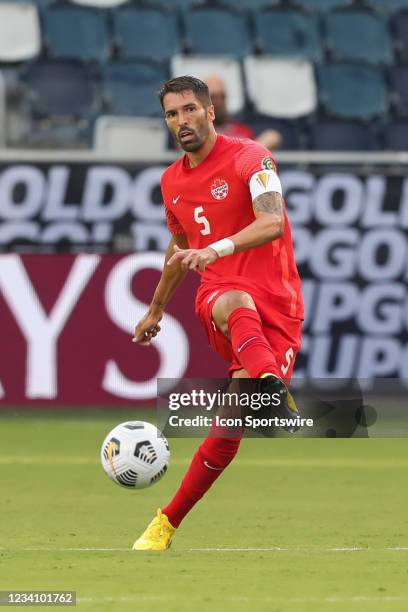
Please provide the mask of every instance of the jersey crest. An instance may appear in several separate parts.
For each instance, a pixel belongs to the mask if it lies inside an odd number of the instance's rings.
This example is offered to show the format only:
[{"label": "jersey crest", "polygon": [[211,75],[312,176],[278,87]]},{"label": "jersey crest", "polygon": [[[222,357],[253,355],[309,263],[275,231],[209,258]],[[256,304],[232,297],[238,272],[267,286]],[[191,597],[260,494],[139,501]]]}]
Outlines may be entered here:
[{"label": "jersey crest", "polygon": [[276,165],[274,161],[271,157],[264,157],[261,163],[261,167],[266,170],[272,170],[276,172],[277,170]]},{"label": "jersey crest", "polygon": [[224,179],[216,178],[212,184],[211,187],[211,193],[213,197],[217,200],[222,200],[226,198],[228,194],[229,188],[228,184]]}]

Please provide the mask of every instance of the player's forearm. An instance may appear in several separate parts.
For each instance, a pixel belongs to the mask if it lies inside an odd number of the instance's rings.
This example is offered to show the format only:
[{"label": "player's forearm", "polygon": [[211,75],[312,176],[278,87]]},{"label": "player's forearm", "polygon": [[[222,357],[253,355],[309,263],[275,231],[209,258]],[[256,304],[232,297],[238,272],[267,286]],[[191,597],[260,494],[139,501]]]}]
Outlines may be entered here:
[{"label": "player's forearm", "polygon": [[276,191],[259,193],[253,200],[253,208],[255,216],[255,220],[250,224],[239,232],[229,237],[225,244],[221,240],[221,249],[217,250],[217,243],[215,243],[215,249],[220,256],[224,256],[233,252],[240,252],[252,248],[258,247],[277,239],[283,235],[285,222],[282,195]]},{"label": "player's forearm", "polygon": [[279,215],[267,214],[269,215],[263,215],[257,218],[249,225],[237,233],[229,237],[235,245],[234,252],[239,252],[260,246],[277,239],[283,235],[284,229],[284,219]]},{"label": "player's forearm", "polygon": [[174,249],[175,245],[184,248],[188,247],[188,243],[184,236],[178,235],[180,236],[173,235],[166,251],[164,265],[161,277],[154,293],[149,310],[163,310],[177,289],[183,281],[187,273],[188,272],[179,265],[169,266],[166,264],[170,258],[174,253]]},{"label": "player's forearm", "polygon": [[183,281],[186,275],[187,271],[182,269],[178,265],[178,269],[174,271],[172,269],[168,268],[163,271],[161,278],[157,286],[152,299],[150,307],[152,309],[160,308],[162,311],[166,306],[179,286]]}]

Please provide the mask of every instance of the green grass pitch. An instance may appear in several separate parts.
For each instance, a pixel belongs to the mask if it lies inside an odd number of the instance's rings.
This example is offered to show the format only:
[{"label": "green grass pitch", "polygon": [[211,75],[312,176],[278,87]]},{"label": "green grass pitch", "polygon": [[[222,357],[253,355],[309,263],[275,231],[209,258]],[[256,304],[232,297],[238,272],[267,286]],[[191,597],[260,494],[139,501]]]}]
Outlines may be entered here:
[{"label": "green grass pitch", "polygon": [[167,502],[177,486],[199,440],[191,439],[170,440],[173,461],[164,479],[150,489],[135,492],[122,489],[107,479],[99,463],[100,444],[109,429],[123,420],[140,418],[140,411],[109,410],[36,412],[10,411],[0,413],[1,442],[0,453],[1,495],[0,526],[0,590],[76,590],[79,609],[97,611],[156,610],[186,612],[222,611],[322,612],[406,612],[408,605],[408,452],[406,439],[330,440],[302,439],[244,440],[238,457],[183,523],[170,550],[164,553],[131,552],[132,543],[151,519],[157,507]]}]

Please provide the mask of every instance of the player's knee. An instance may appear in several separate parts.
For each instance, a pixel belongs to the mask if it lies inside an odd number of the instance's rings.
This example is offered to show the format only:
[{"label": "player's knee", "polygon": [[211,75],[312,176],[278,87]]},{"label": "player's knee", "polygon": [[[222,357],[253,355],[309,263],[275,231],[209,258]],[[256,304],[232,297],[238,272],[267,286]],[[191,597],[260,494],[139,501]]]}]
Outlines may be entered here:
[{"label": "player's knee", "polygon": [[228,324],[228,319],[234,310],[241,308],[248,308],[256,311],[256,307],[253,298],[247,293],[243,291],[233,290],[224,293],[216,300],[212,312],[212,316],[214,321],[223,334],[227,336],[229,335]]},{"label": "player's knee", "polygon": [[233,372],[231,377],[232,379],[243,378],[248,379],[246,378],[251,378],[251,377],[248,371],[242,368],[238,370],[236,370]]}]

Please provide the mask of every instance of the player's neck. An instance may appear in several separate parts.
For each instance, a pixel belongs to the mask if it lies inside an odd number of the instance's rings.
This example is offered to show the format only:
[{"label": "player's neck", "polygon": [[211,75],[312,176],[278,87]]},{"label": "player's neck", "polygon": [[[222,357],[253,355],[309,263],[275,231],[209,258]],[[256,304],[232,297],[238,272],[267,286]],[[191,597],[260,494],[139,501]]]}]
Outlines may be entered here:
[{"label": "player's neck", "polygon": [[191,168],[195,167],[202,163],[207,157],[210,153],[215,145],[217,138],[217,133],[213,129],[209,135],[203,146],[198,151],[194,152],[186,152],[189,162]]}]

